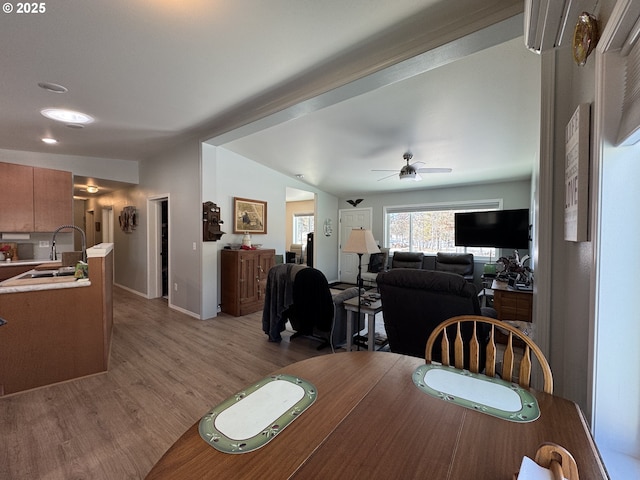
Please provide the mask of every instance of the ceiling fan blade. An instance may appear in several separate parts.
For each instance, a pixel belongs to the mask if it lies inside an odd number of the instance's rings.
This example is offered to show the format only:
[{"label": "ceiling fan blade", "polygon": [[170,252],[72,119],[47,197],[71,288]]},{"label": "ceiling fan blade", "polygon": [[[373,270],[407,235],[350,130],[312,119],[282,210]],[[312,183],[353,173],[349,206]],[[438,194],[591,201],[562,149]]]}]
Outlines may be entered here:
[{"label": "ceiling fan blade", "polygon": [[[377,180],[380,181],[399,175],[398,174],[398,172],[396,171],[394,171],[394,173],[390,175],[383,177]],[[390,170],[386,170],[384,171],[388,171]]]},{"label": "ceiling fan blade", "polygon": [[400,170],[394,169],[373,169],[370,171],[375,172],[397,172]]},{"label": "ceiling fan blade", "polygon": [[430,168],[423,168],[417,169],[418,174],[419,173],[448,173],[452,172],[452,168],[441,168],[434,167]]}]

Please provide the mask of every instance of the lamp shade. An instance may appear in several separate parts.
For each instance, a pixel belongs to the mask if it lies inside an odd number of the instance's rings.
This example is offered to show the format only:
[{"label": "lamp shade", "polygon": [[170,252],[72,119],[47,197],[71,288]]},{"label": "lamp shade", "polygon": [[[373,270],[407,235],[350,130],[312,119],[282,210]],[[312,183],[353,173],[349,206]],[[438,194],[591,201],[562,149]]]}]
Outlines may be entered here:
[{"label": "lamp shade", "polygon": [[353,229],[345,245],[342,249],[344,253],[352,253],[363,254],[380,253],[380,250],[377,245],[371,231],[367,229],[360,228],[358,229]]}]

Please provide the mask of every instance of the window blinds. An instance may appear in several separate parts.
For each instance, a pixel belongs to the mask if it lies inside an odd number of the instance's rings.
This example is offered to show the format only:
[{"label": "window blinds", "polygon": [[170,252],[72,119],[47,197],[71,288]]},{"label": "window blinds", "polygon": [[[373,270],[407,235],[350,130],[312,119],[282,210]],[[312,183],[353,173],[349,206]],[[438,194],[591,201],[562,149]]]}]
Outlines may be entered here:
[{"label": "window blinds", "polygon": [[640,42],[636,42],[629,52],[626,61],[626,69],[624,83],[624,96],[622,110],[622,115],[616,143],[618,145],[630,145],[640,141]]},{"label": "window blinds", "polygon": [[459,211],[468,210],[496,210],[502,208],[502,200],[483,200],[481,201],[462,202],[450,203],[424,204],[416,205],[411,205],[388,207],[385,210],[386,214],[401,213],[453,210]]}]

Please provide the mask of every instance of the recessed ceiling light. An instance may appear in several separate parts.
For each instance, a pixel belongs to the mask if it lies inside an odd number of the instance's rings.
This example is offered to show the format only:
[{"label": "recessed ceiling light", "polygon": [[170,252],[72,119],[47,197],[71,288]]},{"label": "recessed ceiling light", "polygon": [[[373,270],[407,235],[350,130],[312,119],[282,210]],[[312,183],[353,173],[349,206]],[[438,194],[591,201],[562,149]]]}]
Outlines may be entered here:
[{"label": "recessed ceiling light", "polygon": [[73,124],[89,124],[93,122],[94,118],[89,115],[79,112],[70,110],[53,108],[41,110],[41,114],[46,117],[54,120],[66,123]]},{"label": "recessed ceiling light", "polygon": [[41,139],[44,143],[51,144],[55,144],[59,142],[55,139],[46,137]]},{"label": "recessed ceiling light", "polygon": [[304,174],[296,174],[295,177],[299,179],[300,179],[304,178]]},{"label": "recessed ceiling light", "polygon": [[37,84],[41,88],[50,92],[57,93],[64,93],[69,92],[67,88],[61,85],[53,83],[47,82],[41,82]]},{"label": "recessed ceiling light", "polygon": [[90,185],[89,187],[88,185],[86,189],[88,193],[97,193],[99,189],[98,188],[98,187]]}]

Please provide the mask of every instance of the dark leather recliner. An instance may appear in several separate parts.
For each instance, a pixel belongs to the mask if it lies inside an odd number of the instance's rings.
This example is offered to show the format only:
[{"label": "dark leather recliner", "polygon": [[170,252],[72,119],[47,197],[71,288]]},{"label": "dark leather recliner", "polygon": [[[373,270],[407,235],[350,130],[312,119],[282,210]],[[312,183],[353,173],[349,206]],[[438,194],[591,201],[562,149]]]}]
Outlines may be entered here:
[{"label": "dark leather recliner", "polygon": [[449,253],[439,252],[436,254],[435,265],[435,270],[459,274],[465,278],[468,282],[473,282],[474,266],[474,256],[470,253],[466,254],[462,253]]},{"label": "dark leather recliner", "polygon": [[423,260],[424,256],[422,252],[395,252],[392,259],[392,263],[391,268],[407,268],[420,269],[422,268]]},{"label": "dark leather recliner", "polygon": [[[263,330],[269,337],[269,341],[278,342],[282,340],[281,332],[285,330],[285,325],[288,319],[295,333],[290,339],[300,336],[312,336],[323,340],[335,347],[346,341],[346,312],[343,306],[343,302],[358,295],[358,289],[354,287],[332,295],[326,277],[321,271],[311,267],[291,264],[280,264],[271,268],[268,273],[262,320]],[[363,326],[363,321],[361,317],[360,330]]]},{"label": "dark leather recliner", "polygon": [[[397,353],[424,358],[427,339],[436,326],[447,319],[459,315],[479,315],[483,313],[480,307],[475,285],[466,281],[462,276],[453,273],[432,271],[417,269],[399,268],[380,273],[377,278],[377,284],[381,295],[384,323],[391,351]],[[440,358],[439,343],[433,357],[437,362]],[[463,337],[470,338],[471,330],[463,332]],[[481,345],[485,338],[480,338]]]}]

